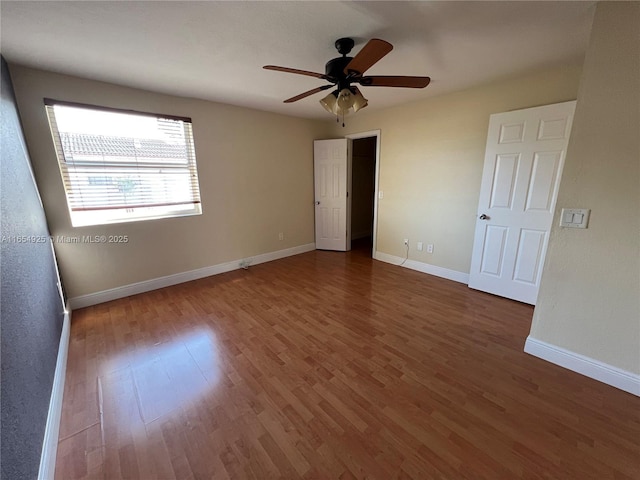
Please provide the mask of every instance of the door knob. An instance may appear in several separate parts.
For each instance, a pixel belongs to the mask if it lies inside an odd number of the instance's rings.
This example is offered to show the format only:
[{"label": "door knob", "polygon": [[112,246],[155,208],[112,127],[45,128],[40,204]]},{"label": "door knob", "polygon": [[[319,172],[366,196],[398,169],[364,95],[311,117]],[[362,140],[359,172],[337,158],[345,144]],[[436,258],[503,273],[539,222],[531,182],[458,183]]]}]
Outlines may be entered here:
[{"label": "door knob", "polygon": [[315,205],[320,205],[320,201],[315,201]]},{"label": "door knob", "polygon": [[485,214],[481,214],[479,217],[480,220],[487,220],[491,218]]}]

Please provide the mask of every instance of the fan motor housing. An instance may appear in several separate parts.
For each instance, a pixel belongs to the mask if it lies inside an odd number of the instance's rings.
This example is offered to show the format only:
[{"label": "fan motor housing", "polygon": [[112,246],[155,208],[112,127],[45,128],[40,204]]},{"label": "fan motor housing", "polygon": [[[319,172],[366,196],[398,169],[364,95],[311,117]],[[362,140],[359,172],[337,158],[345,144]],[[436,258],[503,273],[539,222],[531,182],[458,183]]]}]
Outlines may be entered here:
[{"label": "fan motor housing", "polygon": [[346,77],[344,70],[349,63],[352,59],[352,57],[345,56],[335,58],[327,62],[325,68],[325,74],[330,77],[336,80],[340,80]]}]

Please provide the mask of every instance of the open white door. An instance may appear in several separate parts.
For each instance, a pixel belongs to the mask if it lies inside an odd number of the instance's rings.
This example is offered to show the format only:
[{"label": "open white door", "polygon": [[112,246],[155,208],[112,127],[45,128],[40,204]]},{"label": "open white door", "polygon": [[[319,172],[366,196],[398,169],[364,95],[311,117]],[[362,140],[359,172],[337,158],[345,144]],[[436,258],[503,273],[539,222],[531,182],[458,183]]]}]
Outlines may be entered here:
[{"label": "open white door", "polygon": [[562,103],[491,115],[490,120],[469,280],[469,287],[531,304],[536,302],[549,235],[576,102],[571,101]]},{"label": "open white door", "polygon": [[343,251],[349,250],[351,245],[349,227],[348,190],[349,186],[348,149],[350,139],[336,139],[334,140],[320,140],[314,141],[314,173],[315,195],[315,240],[317,249]]}]

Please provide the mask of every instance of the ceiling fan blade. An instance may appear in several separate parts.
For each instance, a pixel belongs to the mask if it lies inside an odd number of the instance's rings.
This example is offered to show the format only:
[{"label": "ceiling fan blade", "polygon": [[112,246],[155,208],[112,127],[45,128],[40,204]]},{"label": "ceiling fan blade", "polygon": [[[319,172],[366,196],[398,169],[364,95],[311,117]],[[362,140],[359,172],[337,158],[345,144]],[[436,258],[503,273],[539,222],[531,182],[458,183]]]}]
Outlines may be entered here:
[{"label": "ceiling fan blade", "polygon": [[386,55],[393,49],[393,46],[389,43],[383,40],[377,39],[371,39],[357,54],[344,69],[345,74],[353,73],[362,74]]},{"label": "ceiling fan blade", "polygon": [[324,79],[326,78],[326,75],[314,72],[303,70],[296,69],[285,67],[271,65],[267,65],[262,68],[269,70],[279,71],[281,72],[298,74],[308,76]]},{"label": "ceiling fan blade", "polygon": [[290,98],[284,101],[284,103],[292,103],[319,92],[333,87],[333,85],[324,85],[320,87],[318,87],[300,94],[296,96]]},{"label": "ceiling fan blade", "polygon": [[359,81],[360,84],[364,86],[378,86],[393,87],[416,88],[425,88],[430,82],[430,77],[402,76],[370,76],[366,77],[362,77]]}]

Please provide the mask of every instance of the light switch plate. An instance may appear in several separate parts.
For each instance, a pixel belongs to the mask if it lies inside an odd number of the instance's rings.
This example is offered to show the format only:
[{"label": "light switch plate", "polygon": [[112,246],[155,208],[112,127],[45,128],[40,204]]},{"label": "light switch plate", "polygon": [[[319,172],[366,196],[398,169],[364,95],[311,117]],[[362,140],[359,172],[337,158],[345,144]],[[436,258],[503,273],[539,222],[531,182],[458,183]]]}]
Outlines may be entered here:
[{"label": "light switch plate", "polygon": [[588,225],[588,222],[590,214],[590,209],[569,209],[563,208],[561,212],[560,219],[560,227],[577,228],[586,229]]}]

